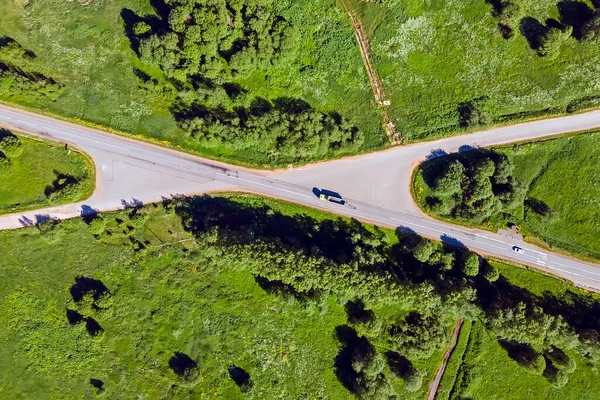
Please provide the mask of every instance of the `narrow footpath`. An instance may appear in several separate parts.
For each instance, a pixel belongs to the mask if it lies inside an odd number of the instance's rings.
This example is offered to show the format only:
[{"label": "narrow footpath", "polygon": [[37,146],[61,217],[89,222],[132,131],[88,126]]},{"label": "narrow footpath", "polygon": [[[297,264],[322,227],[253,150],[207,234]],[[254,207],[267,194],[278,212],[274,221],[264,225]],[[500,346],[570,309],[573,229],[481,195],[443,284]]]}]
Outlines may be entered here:
[{"label": "narrow footpath", "polygon": [[388,107],[390,103],[386,99],[382,83],[371,61],[370,54],[369,40],[363,28],[360,18],[354,12],[347,10],[348,14],[350,18],[355,35],[359,45],[362,59],[365,65],[373,92],[375,99],[376,106],[380,111],[383,117],[385,131],[392,145],[401,143],[401,139],[395,128]]},{"label": "narrow footpath", "polygon": [[462,328],[463,318],[458,319],[453,330],[450,344],[446,350],[443,355],[442,363],[439,368],[432,382],[430,383],[427,398],[427,400],[435,400],[439,386],[443,377],[448,361],[457,343],[457,339],[460,332],[461,326]]}]

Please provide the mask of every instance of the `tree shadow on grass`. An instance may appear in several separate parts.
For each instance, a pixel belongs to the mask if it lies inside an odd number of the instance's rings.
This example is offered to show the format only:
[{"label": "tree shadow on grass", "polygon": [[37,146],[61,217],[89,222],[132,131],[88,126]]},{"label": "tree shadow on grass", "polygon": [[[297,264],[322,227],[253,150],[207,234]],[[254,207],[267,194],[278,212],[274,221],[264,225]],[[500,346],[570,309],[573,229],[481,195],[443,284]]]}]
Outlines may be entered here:
[{"label": "tree shadow on grass", "polygon": [[531,49],[535,50],[539,49],[541,45],[541,41],[542,37],[547,33],[548,28],[542,24],[534,18],[530,17],[524,17],[520,22],[520,31],[522,35],[526,38],[529,44]]},{"label": "tree shadow on grass", "polygon": [[248,372],[241,368],[235,365],[233,365],[228,368],[228,373],[231,378],[241,390],[243,392],[249,390],[253,385],[253,383]]},{"label": "tree shadow on grass", "polygon": [[85,295],[90,294],[92,295],[94,300],[99,300],[105,294],[109,293],[108,288],[100,280],[88,277],[83,276],[79,276],[75,278],[75,284],[71,285],[70,292],[72,298],[75,302],[79,302],[83,299]]},{"label": "tree shadow on grass", "polygon": [[197,363],[191,358],[187,354],[180,352],[175,352],[173,356],[169,359],[169,366],[176,375],[186,380],[191,380],[196,378],[199,374],[199,369]]},{"label": "tree shadow on grass", "polygon": [[578,40],[582,39],[584,33],[582,28],[584,27],[586,23],[592,19],[594,10],[585,3],[580,1],[573,1],[569,0],[567,1],[560,1],[557,6],[559,11],[561,24],[573,27],[573,31],[572,36]]}]

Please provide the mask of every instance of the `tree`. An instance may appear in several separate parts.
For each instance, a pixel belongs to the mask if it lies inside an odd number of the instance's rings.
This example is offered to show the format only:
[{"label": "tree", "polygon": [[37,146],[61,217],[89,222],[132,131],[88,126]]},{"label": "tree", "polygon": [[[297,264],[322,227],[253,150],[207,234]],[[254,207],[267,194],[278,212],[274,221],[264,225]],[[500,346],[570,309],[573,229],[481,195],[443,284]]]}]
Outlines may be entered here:
[{"label": "tree", "polygon": [[593,14],[592,18],[585,22],[581,29],[582,39],[589,41],[596,41],[600,40],[600,10],[596,9]]},{"label": "tree", "polygon": [[5,153],[0,152],[0,171],[8,169],[10,166],[10,160],[3,154]]},{"label": "tree", "polygon": [[483,275],[486,280],[491,283],[497,281],[500,275],[498,269],[494,266],[487,262],[484,263],[483,271]]},{"label": "tree", "polygon": [[544,355],[550,361],[555,368],[562,370],[567,373],[572,373],[576,370],[576,365],[575,361],[571,358],[563,351],[561,349],[551,345],[550,351],[549,349]]},{"label": "tree", "polygon": [[420,261],[424,263],[428,261],[430,257],[433,253],[435,249],[434,243],[426,239],[421,239],[417,245],[412,249],[412,253],[415,258]]},{"label": "tree", "polygon": [[387,351],[386,356],[388,365],[393,374],[404,381],[404,387],[411,392],[416,392],[422,387],[422,375],[407,358],[393,351]]},{"label": "tree", "polygon": [[478,159],[474,162],[472,168],[474,176],[475,175],[482,178],[485,177],[491,177],[495,173],[496,167],[495,163],[491,159],[487,157],[483,157]]},{"label": "tree", "polygon": [[106,227],[106,222],[103,218],[99,217],[95,217],[97,218],[92,219],[89,224],[89,230],[95,235],[99,235],[103,233]]},{"label": "tree", "polygon": [[573,30],[572,26],[568,26],[562,30],[558,28],[554,27],[549,27],[544,35],[541,36],[540,41],[540,45],[537,51],[540,56],[545,57],[549,59],[553,59],[557,57],[560,52],[560,48],[565,41],[571,36]]},{"label": "tree", "polygon": [[434,188],[438,193],[447,195],[456,193],[460,191],[465,169],[463,164],[457,160],[453,160],[447,164],[445,170],[441,176],[436,179]]},{"label": "tree", "polygon": [[468,252],[463,260],[462,266],[462,270],[465,275],[472,277],[476,276],[479,272],[480,263],[479,254],[472,252]]},{"label": "tree", "polygon": [[133,33],[137,36],[141,36],[146,34],[150,32],[151,28],[149,24],[143,21],[141,21],[134,24],[133,29]]},{"label": "tree", "polygon": [[428,316],[424,316],[413,311],[405,319],[390,326],[388,330],[388,341],[391,347],[401,354],[409,358],[425,359],[430,357],[437,350],[443,347],[447,341],[445,329],[436,317]]},{"label": "tree", "polygon": [[495,184],[507,184],[511,180],[513,172],[513,166],[505,155],[501,155],[496,163],[496,166],[493,178]]}]

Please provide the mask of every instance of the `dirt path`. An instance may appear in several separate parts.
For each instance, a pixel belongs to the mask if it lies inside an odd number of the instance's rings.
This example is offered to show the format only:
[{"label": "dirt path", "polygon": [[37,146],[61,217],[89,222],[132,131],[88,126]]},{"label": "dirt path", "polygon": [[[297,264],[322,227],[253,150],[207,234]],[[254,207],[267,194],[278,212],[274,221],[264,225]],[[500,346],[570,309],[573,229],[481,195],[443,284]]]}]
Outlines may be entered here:
[{"label": "dirt path", "polygon": [[385,99],[385,95],[382,83],[372,63],[370,56],[370,50],[369,41],[359,17],[353,12],[348,10],[348,14],[350,18],[354,32],[358,42],[362,58],[366,68],[375,99],[376,106],[380,111],[383,117],[386,133],[390,140],[391,144],[397,144],[401,142],[400,136],[397,132],[390,116],[388,108],[390,103]]},{"label": "dirt path", "polygon": [[442,363],[439,368],[432,382],[430,383],[427,398],[427,400],[435,400],[436,395],[444,373],[446,368],[447,363],[456,345],[458,336],[462,325],[463,321],[462,319],[458,319],[453,330],[450,344],[446,350],[443,355]]}]

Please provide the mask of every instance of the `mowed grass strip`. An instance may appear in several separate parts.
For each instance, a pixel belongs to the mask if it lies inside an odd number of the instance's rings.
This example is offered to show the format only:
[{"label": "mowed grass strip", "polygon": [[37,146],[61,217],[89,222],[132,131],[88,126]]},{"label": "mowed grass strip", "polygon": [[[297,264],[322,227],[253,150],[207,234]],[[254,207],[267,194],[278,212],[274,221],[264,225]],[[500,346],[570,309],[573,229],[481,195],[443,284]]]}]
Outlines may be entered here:
[{"label": "mowed grass strip", "polygon": [[[62,144],[35,139],[22,134],[15,133],[21,143],[22,151],[18,157],[8,157],[9,161],[8,165],[0,169],[0,214],[5,214],[27,210],[75,202],[88,198],[92,193],[95,186],[94,167],[91,161],[79,151],[66,147]],[[77,189],[60,196],[54,196],[46,195],[47,188],[60,180],[62,176],[70,176],[77,180]]]}]

